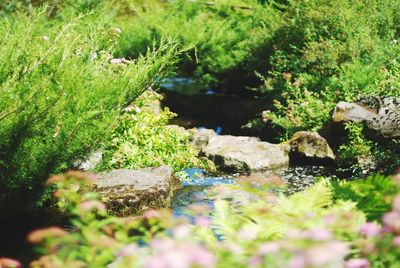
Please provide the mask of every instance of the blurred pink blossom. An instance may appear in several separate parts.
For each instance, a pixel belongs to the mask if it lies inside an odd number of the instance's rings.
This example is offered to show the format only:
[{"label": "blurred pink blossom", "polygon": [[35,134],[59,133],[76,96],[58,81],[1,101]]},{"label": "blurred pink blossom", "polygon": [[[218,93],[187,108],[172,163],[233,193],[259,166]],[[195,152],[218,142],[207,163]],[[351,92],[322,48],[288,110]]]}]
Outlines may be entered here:
[{"label": "blurred pink blossom", "polygon": [[400,230],[400,212],[393,211],[385,214],[384,215],[382,219],[382,221],[386,227],[389,227],[395,230]]},{"label": "blurred pink blossom", "polygon": [[129,244],[120,249],[120,250],[117,254],[118,257],[132,256],[138,253],[138,248],[136,244]]},{"label": "blurred pink blossom", "polygon": [[144,267],[148,268],[178,268],[201,267],[214,267],[217,260],[215,256],[204,248],[198,245],[194,244],[178,244],[171,240],[164,239],[163,241],[159,240],[155,247],[153,241],[151,244],[155,250],[155,251],[151,258]]},{"label": "blurred pink blossom", "polygon": [[258,253],[263,255],[268,254],[275,253],[279,251],[281,247],[280,246],[278,243],[271,242],[267,242],[267,243],[262,244],[259,246]]},{"label": "blurred pink blossom", "polygon": [[227,242],[229,243],[225,243],[226,248],[232,253],[235,255],[240,255],[244,253],[242,252],[244,252],[242,247],[241,246],[237,244],[232,242]]},{"label": "blurred pink blossom", "polygon": [[181,239],[186,237],[190,235],[192,230],[192,228],[187,224],[183,224],[178,226],[173,229],[173,234],[174,238]]},{"label": "blurred pink blossom", "polygon": [[188,268],[192,267],[187,257],[184,253],[176,250],[175,251],[171,251],[161,254],[154,254],[145,266],[147,268]]},{"label": "blurred pink blossom", "polygon": [[170,239],[163,239],[159,238],[161,239],[155,239],[150,242],[150,245],[154,250],[159,251],[166,251],[172,249],[174,246],[174,242]]},{"label": "blurred pink blossom", "polygon": [[394,199],[392,205],[392,209],[395,211],[400,212],[400,195],[397,195]]},{"label": "blurred pink blossom", "polygon": [[341,262],[348,253],[348,247],[345,243],[337,241],[332,241],[332,242],[321,244],[314,247],[306,251],[306,255],[305,253],[307,263],[312,266],[319,267],[324,267],[328,265],[328,264],[337,263]]},{"label": "blurred pink blossom", "polygon": [[306,262],[304,256],[298,255],[293,257],[288,264],[287,268],[301,268],[306,267]]},{"label": "blurred pink blossom", "polygon": [[262,263],[262,258],[259,256],[252,256],[251,258],[250,256],[248,263],[249,261],[249,267],[253,267],[260,266]]},{"label": "blurred pink blossom", "polygon": [[360,233],[364,235],[365,237],[369,238],[377,236],[380,232],[381,231],[381,227],[375,223],[371,222],[366,222],[368,223],[363,224],[360,229]]},{"label": "blurred pink blossom", "polygon": [[255,240],[257,237],[257,232],[256,228],[243,228],[238,232],[238,236],[240,239],[249,240]]},{"label": "blurred pink blossom", "polygon": [[210,227],[211,225],[211,221],[209,217],[203,216],[198,216],[200,217],[196,217],[195,222],[195,224],[200,226],[203,227]]},{"label": "blurred pink blossom", "polygon": [[193,245],[191,246],[186,246],[185,249],[187,254],[190,258],[190,260],[193,264],[198,265],[202,267],[214,267],[217,260],[215,256],[211,253],[202,247],[198,245]]},{"label": "blurred pink blossom", "polygon": [[0,267],[3,268],[21,268],[22,266],[20,262],[16,260],[13,259],[0,257]]},{"label": "blurred pink blossom", "polygon": [[105,205],[99,201],[95,200],[87,200],[89,201],[85,201],[80,204],[80,208],[83,210],[90,211],[92,210],[105,211],[106,209]]},{"label": "blurred pink blossom", "polygon": [[357,259],[350,259],[350,260],[346,262],[346,268],[366,268],[370,267],[370,264],[368,260],[360,258],[355,258]]},{"label": "blurred pink blossom", "polygon": [[332,239],[333,236],[331,232],[328,230],[320,228],[316,229],[311,229],[307,231],[306,232],[307,237],[308,237],[313,240],[319,241],[323,240],[327,240]]},{"label": "blurred pink blossom", "polygon": [[394,237],[393,238],[393,242],[394,246],[399,247],[400,247],[400,236],[396,236]]},{"label": "blurred pink blossom", "polygon": [[144,212],[143,217],[144,219],[159,218],[161,217],[161,213],[159,211],[155,210],[146,210],[148,211]]}]

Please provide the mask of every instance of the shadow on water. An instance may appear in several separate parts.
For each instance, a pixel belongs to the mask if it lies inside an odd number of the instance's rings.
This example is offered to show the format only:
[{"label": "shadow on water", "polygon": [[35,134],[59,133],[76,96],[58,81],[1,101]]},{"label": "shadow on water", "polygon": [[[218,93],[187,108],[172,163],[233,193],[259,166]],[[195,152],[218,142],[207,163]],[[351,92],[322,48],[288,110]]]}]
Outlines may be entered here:
[{"label": "shadow on water", "polygon": [[171,124],[176,124],[186,128],[201,127],[214,129],[218,134],[256,136],[260,134],[252,130],[241,127],[246,124],[258,114],[265,110],[265,101],[258,99],[251,91],[246,91],[241,95],[234,94],[230,95],[216,91],[210,88],[207,88],[190,78],[179,77],[164,79],[161,84],[161,92],[164,97],[162,105],[170,108],[170,110],[178,114],[178,117],[172,120]]}]

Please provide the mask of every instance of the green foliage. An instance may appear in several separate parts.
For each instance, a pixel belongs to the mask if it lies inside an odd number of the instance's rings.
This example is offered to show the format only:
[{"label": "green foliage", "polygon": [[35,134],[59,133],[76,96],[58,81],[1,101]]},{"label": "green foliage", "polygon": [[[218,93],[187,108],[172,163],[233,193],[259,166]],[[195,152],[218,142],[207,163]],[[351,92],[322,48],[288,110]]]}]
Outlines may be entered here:
[{"label": "green foliage", "polygon": [[363,124],[349,122],[345,124],[345,128],[348,132],[347,142],[339,147],[339,155],[342,165],[352,165],[355,169],[359,168],[368,170],[368,168],[373,168],[373,162],[372,149],[373,143],[365,138],[362,132],[363,130]]},{"label": "green foliage", "polygon": [[206,167],[206,164],[197,158],[198,152],[189,144],[188,135],[183,129],[175,128],[167,125],[170,120],[176,115],[167,108],[161,109],[159,101],[162,97],[154,92],[148,91],[134,102],[120,118],[116,127],[113,131],[110,141],[106,143],[103,161],[99,168],[103,170],[123,168],[135,169],[152,166],[169,165],[177,172],[184,168],[195,167]]},{"label": "green foliage", "polygon": [[[329,186],[326,182],[322,181],[310,188],[287,197],[283,195],[277,197],[272,203],[266,204],[263,200],[250,206],[232,207],[228,201],[222,200],[215,201],[215,211],[213,215],[213,223],[217,234],[221,236],[225,240],[238,243],[241,239],[236,232],[241,231],[252,234],[256,240],[275,240],[283,237],[293,228],[302,230],[304,229],[325,228],[324,218],[330,215],[334,215],[338,219],[342,219],[336,222],[337,226],[332,225],[332,231],[345,238],[351,237],[365,220],[363,213],[356,211],[356,204],[348,201],[343,201],[333,202],[333,194]],[[352,220],[346,223],[345,216],[351,214]],[[302,217],[301,221],[297,220]],[[342,227],[346,224],[346,228]]]},{"label": "green foliage", "polygon": [[112,54],[118,40],[118,35],[111,26],[111,18],[106,14],[93,14],[53,19],[49,19],[43,10],[35,10],[31,17],[20,12],[0,18],[0,188],[0,211],[2,216],[6,216],[5,210],[13,213],[23,208],[36,206],[41,199],[42,182],[51,174],[70,168],[76,160],[83,158],[108,137],[122,109],[127,105],[156,80],[168,71],[178,52],[177,47],[173,44],[162,44],[159,49],[149,50],[146,54],[125,65],[111,64]]},{"label": "green foliage", "polygon": [[[236,86],[243,85],[255,79],[254,70],[260,71],[265,69],[270,37],[280,21],[280,13],[268,4],[261,4],[254,0],[246,1],[237,1],[221,0],[215,1],[211,4],[205,0],[197,1],[173,0],[161,5],[146,3],[146,7],[136,1],[131,1],[135,9],[134,19],[121,18],[122,40],[119,54],[125,56],[136,56],[140,48],[144,49],[154,42],[159,42],[160,38],[170,37],[177,40],[182,44],[194,47],[188,54],[189,58],[184,58],[182,64],[185,68],[185,71],[194,69],[194,75],[206,82],[220,85],[228,81]],[[245,10],[237,7],[244,6],[250,8]]]},{"label": "green foliage", "polygon": [[357,203],[357,208],[365,213],[368,220],[379,220],[385,212],[389,211],[394,197],[399,192],[395,184],[391,178],[380,175],[373,175],[364,179],[349,181],[332,181],[331,183],[334,193],[335,199],[348,200]]},{"label": "green foliage", "polygon": [[[385,240],[379,238],[380,225],[362,225],[364,221],[364,214],[356,209],[354,202],[333,199],[333,193],[328,183],[323,181],[305,191],[288,197],[282,195],[275,198],[270,194],[266,194],[267,199],[247,203],[243,206],[233,206],[226,200],[216,200],[211,222],[207,217],[211,211],[200,206],[192,208],[191,213],[196,224],[192,225],[181,220],[174,220],[166,211],[148,211],[142,217],[123,219],[108,216],[103,204],[97,201],[94,194],[82,191],[88,183],[83,173],[71,172],[64,175],[58,175],[51,178],[48,183],[56,183],[59,206],[74,217],[71,223],[76,227],[72,233],[58,228],[48,228],[35,231],[29,234],[28,240],[37,245],[42,257],[32,263],[30,267],[77,267],[81,266],[96,267],[148,267],[161,262],[175,268],[178,264],[187,267],[286,267],[299,259],[310,267],[340,267],[348,258],[363,257],[375,262],[370,265],[390,264],[395,263],[393,258],[398,250],[394,244],[394,233],[384,233]],[[393,211],[386,214],[383,224],[387,227],[394,226]],[[379,255],[381,249],[389,250],[385,254]],[[220,235],[218,241],[213,230]],[[365,247],[369,242],[372,247]],[[398,209],[395,202],[393,208]],[[374,248],[375,244],[382,247]]]},{"label": "green foliage", "polygon": [[285,21],[275,33],[272,56],[270,57],[271,69],[265,80],[264,92],[274,95],[276,99],[274,109],[269,117],[274,123],[284,128],[285,136],[289,136],[296,131],[306,129],[319,130],[329,123],[331,111],[339,100],[351,101],[362,95],[398,95],[398,64],[395,59],[399,55],[400,49],[397,39],[399,34],[396,22],[400,21],[399,1],[376,1],[346,0],[333,1],[317,0],[307,1],[291,0],[285,7],[284,17]]}]

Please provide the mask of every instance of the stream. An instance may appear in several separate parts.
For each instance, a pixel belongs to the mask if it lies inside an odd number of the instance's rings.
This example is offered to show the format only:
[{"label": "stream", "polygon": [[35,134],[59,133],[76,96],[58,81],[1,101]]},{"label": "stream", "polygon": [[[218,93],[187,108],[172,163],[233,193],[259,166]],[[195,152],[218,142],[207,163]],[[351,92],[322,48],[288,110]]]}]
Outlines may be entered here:
[{"label": "stream", "polygon": [[[214,202],[208,197],[208,193],[214,186],[238,184],[236,179],[240,174],[226,174],[218,176],[207,175],[203,170],[194,168],[184,170],[188,177],[182,183],[183,187],[175,193],[172,203],[172,210],[175,217],[187,217],[186,210],[193,205],[206,205],[212,208]],[[283,193],[289,195],[303,190],[313,185],[321,177],[332,179],[336,178],[334,171],[328,168],[316,166],[312,166],[304,167],[298,166],[296,167],[290,167],[286,169],[281,169],[270,171],[267,173],[263,173],[261,177],[276,176],[282,179],[287,185]]]},{"label": "stream", "polygon": [[[190,78],[180,77],[165,79],[161,85],[161,93],[164,97],[162,105],[168,108],[179,115],[169,123],[182,126],[186,128],[210,128],[215,130],[217,134],[224,135],[251,136],[260,136],[260,134],[242,127],[257,114],[261,112],[264,106],[263,102],[251,95],[235,96],[219,93],[210,88],[205,88]],[[237,184],[236,178],[243,174],[222,174],[217,176],[206,174],[203,170],[193,168],[184,170],[187,175],[185,180],[183,180],[183,188],[177,191],[174,197],[172,204],[173,213],[175,217],[187,216],[185,211],[192,205],[198,204],[205,205],[212,207],[214,202],[208,197],[208,193],[214,186],[223,185]],[[284,194],[291,194],[304,189],[314,184],[319,177],[335,178],[335,169],[318,166],[292,166],[288,168],[264,172],[261,177],[276,176],[282,179],[287,184]]]}]

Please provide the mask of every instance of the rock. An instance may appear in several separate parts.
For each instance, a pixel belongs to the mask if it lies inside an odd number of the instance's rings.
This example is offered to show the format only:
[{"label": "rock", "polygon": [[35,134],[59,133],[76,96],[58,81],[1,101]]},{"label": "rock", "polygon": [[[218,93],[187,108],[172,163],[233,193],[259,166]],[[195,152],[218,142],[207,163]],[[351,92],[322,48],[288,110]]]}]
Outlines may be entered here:
[{"label": "rock", "polygon": [[128,216],[140,214],[144,211],[151,208],[155,209],[163,207],[169,207],[173,196],[174,191],[182,187],[179,179],[174,176],[172,168],[168,166],[162,166],[157,168],[146,168],[138,170],[119,169],[104,173],[100,177],[97,181],[95,187],[95,191],[99,193],[101,197],[101,201],[105,203],[110,213],[119,216]]},{"label": "rock", "polygon": [[377,132],[385,138],[400,138],[400,98],[393,97],[389,97],[367,96],[353,103],[344,102],[342,101],[337,104],[334,110],[332,117],[334,122],[344,122],[348,121],[365,123],[366,127]]},{"label": "rock", "polygon": [[204,155],[215,163],[217,167],[223,170],[237,172],[254,172],[288,166],[289,161],[288,152],[289,150],[288,145],[282,144],[271,144],[266,142],[262,142],[257,138],[252,137],[236,136],[222,135],[210,138],[207,146],[203,150]]},{"label": "rock", "polygon": [[194,128],[186,131],[189,133],[189,139],[192,144],[199,150],[201,151],[207,146],[209,141],[212,137],[217,136],[216,132],[214,130],[210,129],[203,128],[197,129],[199,128]]},{"label": "rock", "polygon": [[317,132],[299,131],[294,134],[289,140],[288,143],[290,146],[292,154],[291,155],[291,159],[299,156],[307,162],[307,159],[311,160],[312,163],[312,158],[316,158],[316,160],[321,160],[323,159],[335,161],[335,156],[326,139],[319,135]]},{"label": "rock", "polygon": [[78,160],[75,164],[76,168],[85,171],[89,171],[93,170],[98,166],[102,159],[103,154],[102,151],[98,151],[93,153],[85,160]]}]

